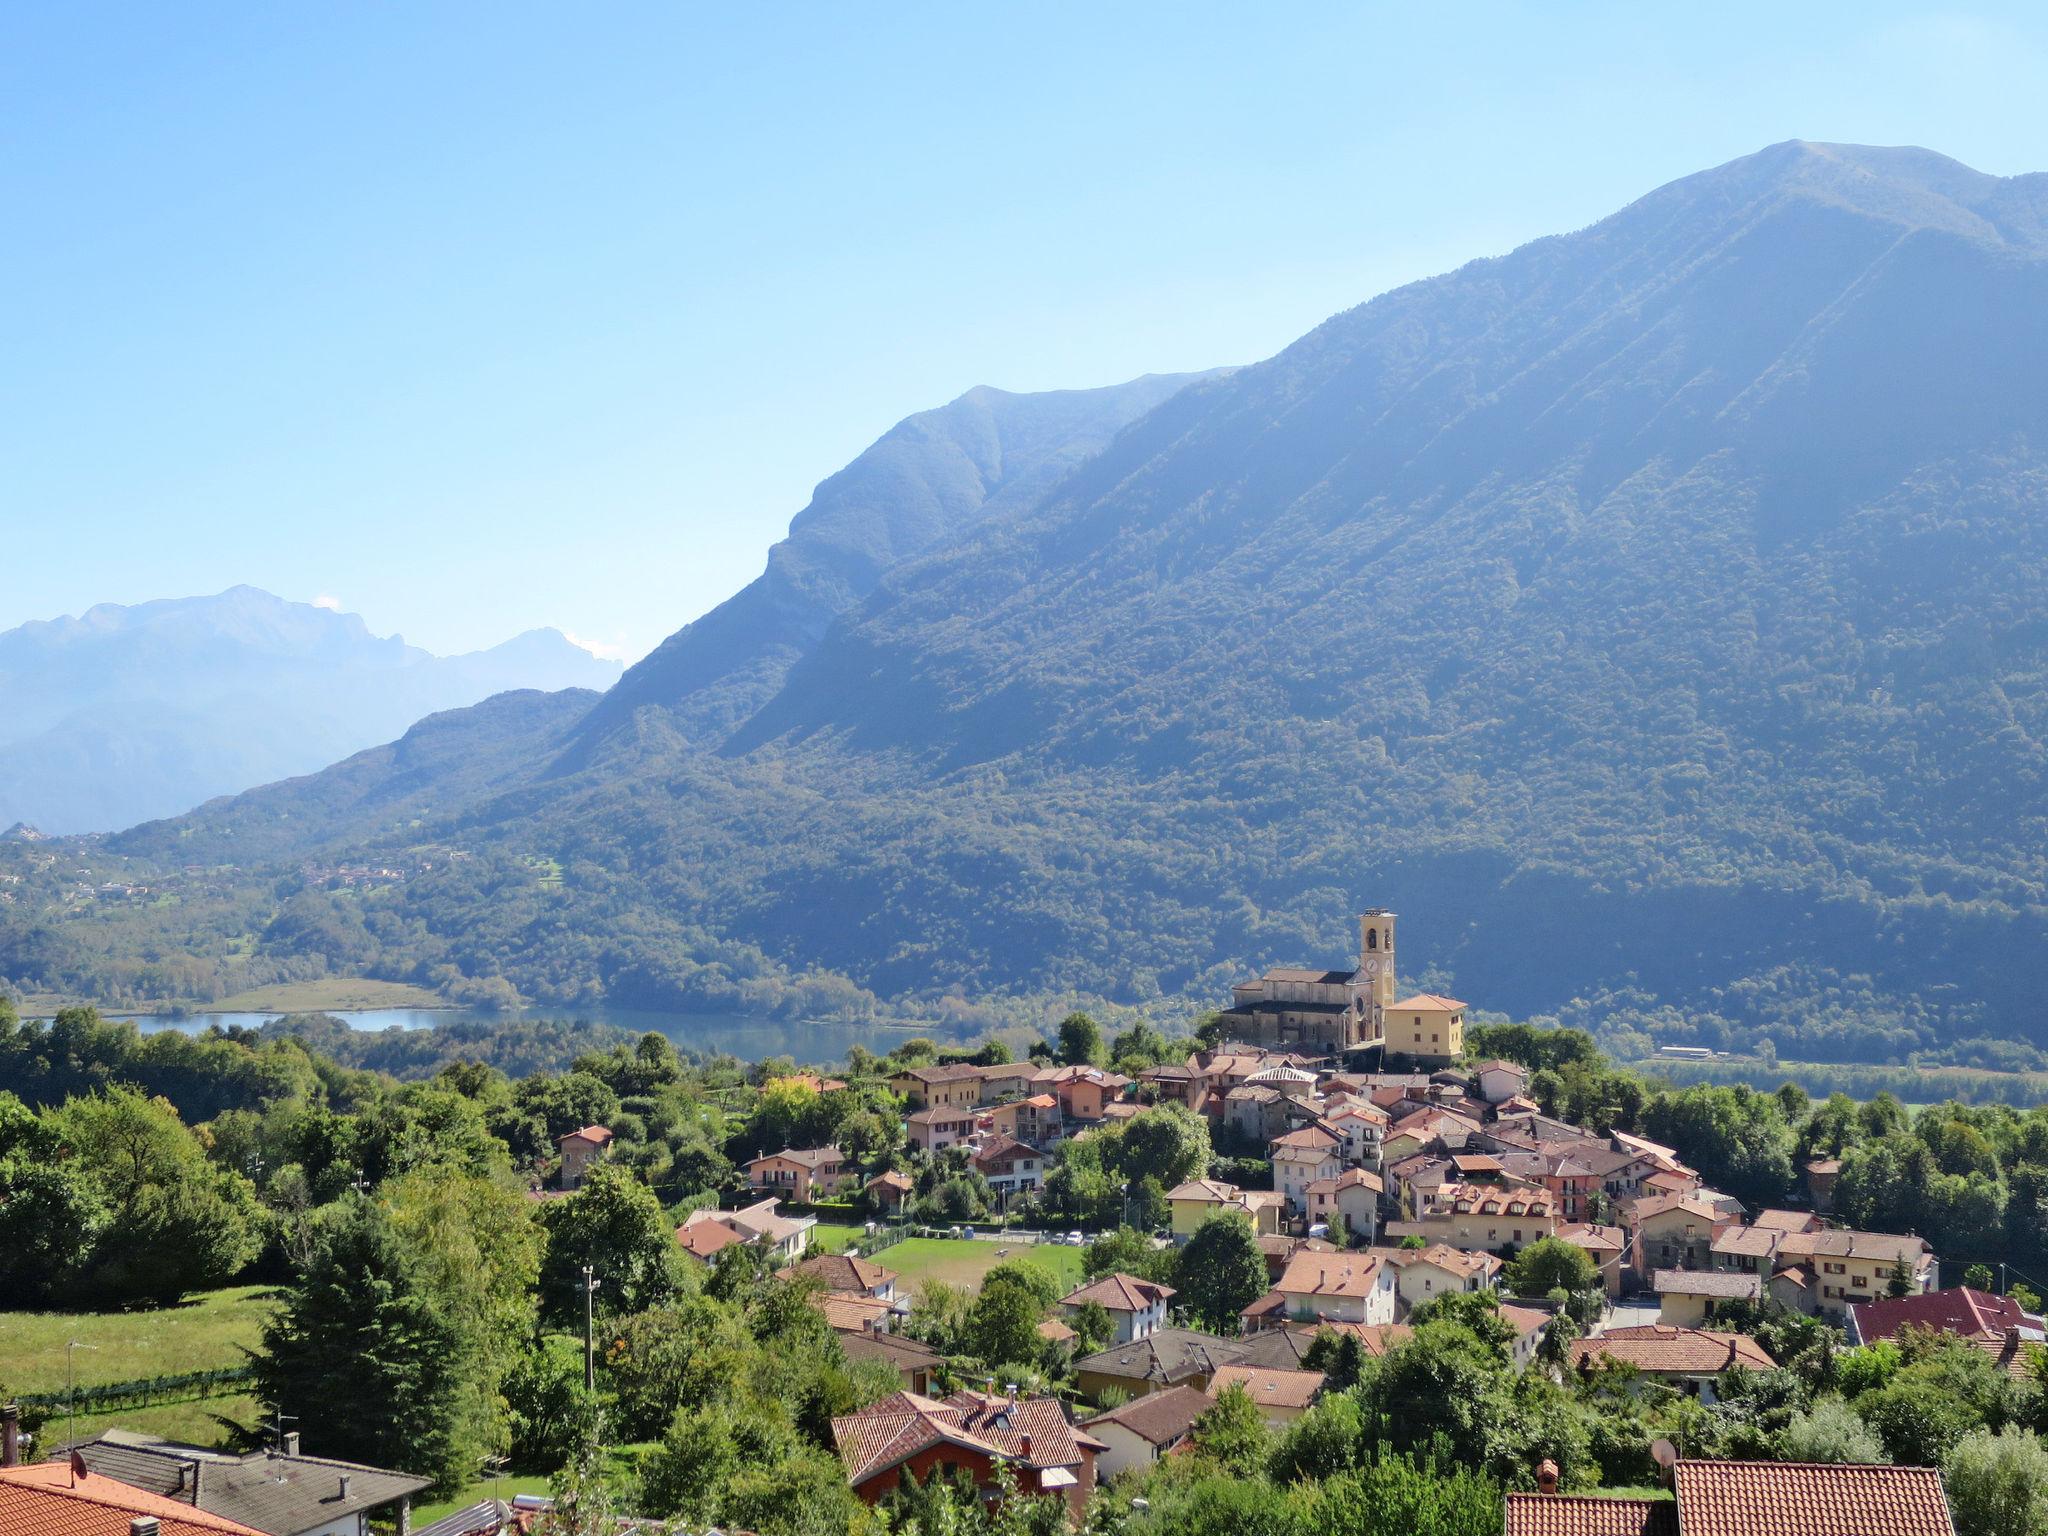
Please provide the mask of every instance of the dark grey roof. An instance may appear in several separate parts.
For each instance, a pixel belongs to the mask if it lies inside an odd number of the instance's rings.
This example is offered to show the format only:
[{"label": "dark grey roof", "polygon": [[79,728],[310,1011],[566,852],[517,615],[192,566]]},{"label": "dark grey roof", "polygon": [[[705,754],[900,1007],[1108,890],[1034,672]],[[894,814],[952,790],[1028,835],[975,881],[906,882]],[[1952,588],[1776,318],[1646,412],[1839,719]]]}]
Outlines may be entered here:
[{"label": "dark grey roof", "polygon": [[1074,1361],[1074,1369],[1167,1385],[1196,1375],[1212,1373],[1217,1366],[1232,1361],[1235,1341],[1189,1329],[1170,1327],[1158,1329],[1144,1339],[1128,1344],[1120,1344]]},{"label": "dark grey roof", "polygon": [[115,1429],[75,1447],[91,1471],[170,1497],[276,1536],[296,1536],[356,1513],[379,1510],[428,1487],[426,1478],[327,1458],[259,1453],[240,1457]]},{"label": "dark grey roof", "polygon": [[1229,1363],[1259,1368],[1292,1370],[1304,1368],[1304,1359],[1316,1336],[1312,1329],[1277,1328],[1263,1330],[1235,1343]]}]

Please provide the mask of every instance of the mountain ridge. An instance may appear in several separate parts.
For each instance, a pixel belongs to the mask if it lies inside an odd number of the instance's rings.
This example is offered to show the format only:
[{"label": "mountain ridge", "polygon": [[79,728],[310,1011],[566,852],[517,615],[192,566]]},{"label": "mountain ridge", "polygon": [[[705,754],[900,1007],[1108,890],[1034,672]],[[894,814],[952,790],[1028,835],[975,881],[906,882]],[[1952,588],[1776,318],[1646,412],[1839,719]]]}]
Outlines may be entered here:
[{"label": "mountain ridge", "polygon": [[[1596,224],[1396,290],[1339,314],[1268,360],[1184,386],[1129,423],[1036,500],[896,561],[719,734],[651,702],[596,730],[593,710],[564,769],[443,802],[427,820],[495,865],[488,913],[472,873],[416,881],[389,901],[390,934],[422,925],[465,975],[504,974],[541,1000],[598,995],[663,1006],[958,1008],[1071,994],[1179,1011],[1221,999],[1244,966],[1341,957],[1352,909],[1398,905],[1419,979],[1504,1010],[1589,1022],[1624,1044],[1755,1042],[1835,1060],[2048,1047],[2037,999],[2048,932],[2048,756],[2047,409],[2035,362],[2048,338],[2048,177],[1988,178],[1928,153],[1792,143],[1663,187]],[[559,888],[521,880],[518,861],[544,857],[563,869]],[[179,828],[205,846],[209,817]]]}]

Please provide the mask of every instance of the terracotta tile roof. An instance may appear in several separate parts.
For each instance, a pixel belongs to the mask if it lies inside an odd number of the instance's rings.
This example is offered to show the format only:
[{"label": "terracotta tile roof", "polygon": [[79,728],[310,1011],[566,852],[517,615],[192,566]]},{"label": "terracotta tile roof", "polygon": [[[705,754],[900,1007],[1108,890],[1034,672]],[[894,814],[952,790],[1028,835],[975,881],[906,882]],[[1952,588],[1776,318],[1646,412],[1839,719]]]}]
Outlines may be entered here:
[{"label": "terracotta tile roof", "polygon": [[1340,1143],[1341,1137],[1313,1125],[1272,1137],[1269,1143],[1276,1157],[1287,1153],[1298,1154],[1325,1155]]},{"label": "terracotta tile roof", "polygon": [[1839,1174],[1842,1165],[1838,1158],[1814,1159],[1804,1166],[1807,1173],[1825,1176]]},{"label": "terracotta tile roof", "polygon": [[1418,993],[1389,1005],[1389,1012],[1406,1011],[1455,1011],[1467,1007],[1463,1001],[1435,994]]},{"label": "terracotta tile roof", "polygon": [[[1038,1469],[1080,1465],[1086,1452],[1104,1449],[1100,1441],[1074,1428],[1056,1398],[1031,1398],[1016,1400],[962,1391],[939,1401],[900,1390],[854,1414],[832,1420],[834,1440],[848,1471],[849,1482],[858,1485],[934,1445],[950,1444]],[[1030,1456],[1023,1455],[1024,1440],[1032,1442]]]},{"label": "terracotta tile roof", "polygon": [[818,1293],[810,1299],[836,1332],[857,1333],[868,1331],[877,1324],[885,1326],[894,1314],[894,1304],[863,1293]]},{"label": "terracotta tile roof", "polygon": [[972,1106],[953,1106],[929,1108],[913,1112],[906,1117],[907,1123],[919,1125],[953,1124],[961,1122],[972,1122],[982,1111]]},{"label": "terracotta tile roof", "polygon": [[1176,1186],[1166,1193],[1168,1200],[1201,1201],[1205,1203],[1226,1203],[1235,1199],[1238,1193],[1237,1187],[1221,1180],[1201,1178],[1190,1180]]},{"label": "terracotta tile roof", "polygon": [[926,1085],[951,1083],[979,1079],[982,1075],[982,1069],[972,1064],[955,1063],[943,1065],[910,1069],[895,1075],[908,1078]]},{"label": "terracotta tile roof", "polygon": [[831,1254],[806,1259],[793,1266],[792,1273],[815,1278],[823,1282],[828,1292],[866,1292],[894,1283],[898,1277],[896,1272],[872,1261],[847,1254]]},{"label": "terracotta tile roof", "polygon": [[1003,1134],[998,1134],[975,1151],[972,1158],[978,1168],[990,1168],[1002,1162],[1021,1158],[1035,1158],[1040,1155],[1036,1149],[1013,1137]]},{"label": "terracotta tile roof", "polygon": [[609,1143],[614,1137],[614,1133],[608,1128],[601,1125],[590,1125],[571,1132],[558,1139],[558,1143],[581,1139],[600,1146]]},{"label": "terracotta tile roof", "polygon": [[1439,1188],[1431,1203],[1431,1214],[1468,1214],[1525,1218],[1533,1221],[1554,1220],[1557,1213],[1556,1197],[1548,1190],[1533,1188],[1508,1188],[1447,1182]]},{"label": "terracotta tile roof", "polygon": [[0,1469],[0,1536],[128,1536],[133,1518],[155,1517],[163,1536],[265,1536],[256,1528],[197,1509],[188,1504],[95,1473],[75,1477],[68,1460]]},{"label": "terracotta tile roof", "polygon": [[1312,1296],[1365,1297],[1373,1295],[1378,1286],[1381,1269],[1379,1258],[1369,1253],[1316,1252],[1303,1250],[1293,1254],[1275,1290],[1283,1296]]},{"label": "terracotta tile roof", "polygon": [[1731,1368],[1764,1370],[1774,1368],[1775,1361],[1749,1336],[1715,1331],[1652,1325],[1614,1329],[1593,1337],[1574,1341],[1570,1348],[1570,1362],[1576,1369],[1609,1361],[1623,1362],[1646,1374],[1703,1375]]},{"label": "terracotta tile roof", "polygon": [[874,1358],[886,1360],[900,1370],[935,1369],[945,1358],[939,1351],[921,1341],[890,1333],[847,1333],[838,1340],[843,1352],[850,1358]]},{"label": "terracotta tile roof", "polygon": [[1909,1326],[1967,1337],[2002,1336],[2005,1330],[2014,1327],[2038,1336],[2048,1331],[2048,1319],[2025,1313],[2013,1300],[1963,1286],[1950,1289],[1855,1304],[1851,1309],[1859,1338],[1866,1344],[1893,1337]]},{"label": "terracotta tile roof", "polygon": [[1801,1232],[1817,1230],[1823,1225],[1817,1217],[1809,1212],[1798,1212],[1779,1209],[1760,1210],[1750,1225],[1763,1230],[1782,1232]]},{"label": "terracotta tile roof", "polygon": [[747,1240],[725,1223],[713,1220],[687,1222],[676,1230],[677,1242],[685,1252],[700,1260],[709,1261],[724,1248]]},{"label": "terracotta tile roof", "polygon": [[1218,1368],[1208,1389],[1211,1398],[1218,1397],[1232,1385],[1242,1387],[1257,1405],[1264,1407],[1306,1409],[1323,1390],[1326,1380],[1323,1372],[1229,1364]]},{"label": "terracotta tile roof", "polygon": [[1711,1250],[1714,1254],[1740,1258],[1769,1259],[1774,1255],[1784,1234],[1780,1230],[1765,1229],[1750,1225],[1732,1224],[1723,1228],[1712,1238]]},{"label": "terracotta tile roof", "polygon": [[785,1149],[752,1159],[744,1166],[751,1168],[763,1163],[778,1161],[789,1162],[810,1170],[845,1163],[844,1155],[838,1147],[829,1147],[802,1149]]},{"label": "terracotta tile roof", "polygon": [[884,1171],[868,1181],[864,1188],[869,1189],[880,1187],[895,1188],[906,1192],[914,1188],[914,1182],[906,1175],[893,1169]]},{"label": "terracotta tile roof", "polygon": [[1671,1501],[1511,1492],[1506,1497],[1505,1536],[1678,1536],[1677,1506]]},{"label": "terracotta tile roof", "polygon": [[1555,1234],[1560,1240],[1589,1251],[1621,1251],[1627,1247],[1626,1233],[1619,1227],[1585,1223],[1576,1223],[1559,1227]]},{"label": "terracotta tile roof", "polygon": [[1680,1461],[1675,1470],[1679,1530],[1716,1536],[1953,1536],[1953,1525],[1936,1468],[1783,1463]]},{"label": "terracotta tile roof", "polygon": [[1128,1430],[1155,1447],[1168,1448],[1186,1436],[1196,1419],[1214,1405],[1212,1398],[1198,1388],[1182,1385],[1145,1395],[1083,1421],[1083,1428],[1098,1432],[1102,1426],[1113,1424]]},{"label": "terracotta tile roof", "polygon": [[1362,1187],[1376,1194],[1383,1193],[1385,1188],[1384,1180],[1377,1174],[1361,1168],[1349,1168],[1338,1176],[1314,1180],[1305,1187],[1305,1192],[1312,1193],[1336,1194],[1347,1188]]},{"label": "terracotta tile roof", "polygon": [[1657,1269],[1652,1274],[1652,1288],[1659,1295],[1671,1294],[1732,1299],[1756,1299],[1762,1292],[1762,1277],[1753,1273]]},{"label": "terracotta tile roof", "polygon": [[1518,1340],[1549,1325],[1553,1314],[1543,1309],[1525,1306],[1503,1301],[1498,1307],[1499,1315],[1513,1327]]},{"label": "terracotta tile roof", "polygon": [[1079,1288],[1063,1298],[1063,1304],[1077,1307],[1093,1300],[1111,1311],[1137,1312],[1158,1304],[1176,1294],[1173,1288],[1138,1278],[1122,1272],[1115,1272]]},{"label": "terracotta tile roof", "polygon": [[1049,1319],[1039,1322],[1035,1331],[1042,1338],[1055,1343],[1070,1343],[1078,1337],[1074,1330],[1056,1319]]},{"label": "terracotta tile roof", "polygon": [[1421,1249],[1393,1249],[1384,1251],[1384,1257],[1398,1269],[1404,1269],[1414,1264],[1422,1263],[1468,1278],[1476,1274],[1489,1274],[1503,1267],[1503,1262],[1498,1256],[1483,1250],[1461,1250],[1440,1242]]}]

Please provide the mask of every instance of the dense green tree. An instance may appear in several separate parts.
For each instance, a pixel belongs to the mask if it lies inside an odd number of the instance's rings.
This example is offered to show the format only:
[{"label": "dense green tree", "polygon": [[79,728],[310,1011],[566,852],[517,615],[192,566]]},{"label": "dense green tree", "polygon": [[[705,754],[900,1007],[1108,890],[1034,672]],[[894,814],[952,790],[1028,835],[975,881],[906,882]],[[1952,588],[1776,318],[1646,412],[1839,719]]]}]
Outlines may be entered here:
[{"label": "dense green tree", "polygon": [[1178,1103],[1144,1110],[1127,1121],[1119,1141],[1116,1169],[1128,1181],[1152,1180],[1167,1190],[1206,1172],[1211,1154],[1208,1121]]},{"label": "dense green tree", "polygon": [[968,1314],[966,1340],[970,1352],[988,1365],[1028,1365],[1040,1358],[1043,1342],[1036,1330],[1046,1316],[1047,1306],[1018,1273],[1028,1266],[1010,1265],[1011,1277],[996,1277],[993,1285],[985,1281]]},{"label": "dense green tree", "polygon": [[1159,1247],[1148,1234],[1131,1227],[1123,1226],[1102,1234],[1088,1243],[1082,1251],[1083,1271],[1088,1280],[1119,1271],[1162,1283],[1170,1283],[1175,1266],[1176,1249]]},{"label": "dense green tree", "polygon": [[598,1314],[624,1316],[664,1304],[677,1291],[681,1261],[672,1228],[652,1192],[627,1171],[607,1161],[594,1164],[578,1192],[540,1207],[548,1241],[539,1279],[542,1316],[556,1326],[580,1330],[585,1310],[584,1269],[587,1265],[600,1285],[592,1304]]},{"label": "dense green tree", "polygon": [[1210,1215],[1179,1250],[1175,1266],[1176,1307],[1184,1310],[1198,1325],[1220,1334],[1235,1334],[1240,1329],[1240,1312],[1270,1289],[1270,1277],[1250,1222],[1241,1211],[1231,1210]]},{"label": "dense green tree", "polygon": [[1964,1436],[1952,1446],[1942,1469],[1957,1536],[2048,1536],[2048,1451],[2032,1431],[2008,1428],[1996,1434],[1980,1431]]},{"label": "dense green tree", "polygon": [[463,1353],[475,1345],[435,1293],[426,1258],[398,1230],[385,1206],[354,1195],[331,1209],[320,1223],[310,1264],[263,1330],[262,1349],[253,1362],[256,1394],[266,1410],[296,1416],[309,1453],[412,1471],[433,1479],[438,1490],[451,1491],[471,1478],[490,1442],[474,1437],[478,1421],[467,1399],[480,1373]]},{"label": "dense green tree", "polygon": [[1753,1208],[1781,1203],[1793,1184],[1793,1135],[1776,1098],[1743,1085],[1694,1087],[1656,1095],[1643,1110],[1643,1126],[1650,1137],[1684,1149],[1684,1155],[1709,1186],[1727,1191]]},{"label": "dense green tree", "polygon": [[1215,1404],[1202,1413],[1192,1426],[1191,1439],[1195,1454],[1233,1474],[1247,1476],[1263,1469],[1272,1448],[1272,1437],[1265,1426],[1261,1411],[1242,1385],[1234,1383],[1216,1395]]},{"label": "dense green tree", "polygon": [[1791,1420],[1780,1435],[1777,1449],[1779,1459],[1800,1462],[1836,1464],[1882,1464],[1887,1460],[1884,1443],[1848,1405],[1837,1398],[1826,1398]]},{"label": "dense green tree", "polygon": [[1522,1249],[1509,1266],[1510,1294],[1521,1296],[1542,1296],[1557,1288],[1570,1293],[1597,1289],[1600,1285],[1599,1269],[1584,1250],[1554,1237],[1541,1238]]},{"label": "dense green tree", "polygon": [[81,1280],[84,1290],[103,1300],[173,1303],[189,1291],[222,1286],[254,1258],[260,1247],[263,1216],[250,1183],[241,1173],[214,1166],[168,1102],[119,1087],[71,1100],[49,1114],[48,1126],[61,1157],[72,1160],[104,1204],[108,1217]]},{"label": "dense green tree", "polygon": [[1100,1026],[1088,1014],[1077,1012],[1068,1015],[1059,1025],[1057,1043],[1059,1061],[1065,1065],[1083,1065],[1098,1064],[1104,1057],[1104,1042]]}]

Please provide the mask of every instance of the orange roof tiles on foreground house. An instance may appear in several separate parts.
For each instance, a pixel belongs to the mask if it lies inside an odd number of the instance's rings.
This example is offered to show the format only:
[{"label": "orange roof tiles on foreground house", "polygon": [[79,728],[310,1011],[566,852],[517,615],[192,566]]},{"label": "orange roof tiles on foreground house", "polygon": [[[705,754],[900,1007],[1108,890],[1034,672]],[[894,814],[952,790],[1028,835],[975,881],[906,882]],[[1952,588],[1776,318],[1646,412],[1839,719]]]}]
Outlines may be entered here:
[{"label": "orange roof tiles on foreground house", "polygon": [[1953,1526],[1937,1468],[1783,1463],[1680,1461],[1674,1471],[1680,1536],[1953,1536]]},{"label": "orange roof tiles on foreground house", "polygon": [[[1939,1473],[1935,1468],[1681,1460],[1672,1469],[1676,1501],[1570,1496],[1553,1492],[1508,1494],[1506,1500],[1504,1536],[1955,1536]],[[1554,1489],[1556,1468],[1547,1462],[1538,1477]]]},{"label": "orange roof tiles on foreground house", "polygon": [[264,1536],[255,1528],[199,1510],[190,1505],[95,1474],[75,1473],[70,1462],[62,1461],[0,1469],[0,1536],[129,1536],[132,1522],[139,1517],[156,1519],[162,1536]]},{"label": "orange roof tiles on foreground house", "polygon": [[1208,1395],[1219,1398],[1230,1386],[1239,1386],[1260,1408],[1305,1409],[1313,1403],[1324,1387],[1326,1379],[1324,1372],[1230,1364],[1219,1367],[1212,1378]]},{"label": "orange roof tiles on foreground house", "polygon": [[1729,1368],[1768,1370],[1776,1365],[1769,1355],[1749,1336],[1708,1330],[1653,1325],[1619,1328],[1571,1343],[1570,1363],[1575,1367],[1612,1361],[1627,1364],[1646,1374],[1712,1375]]}]

